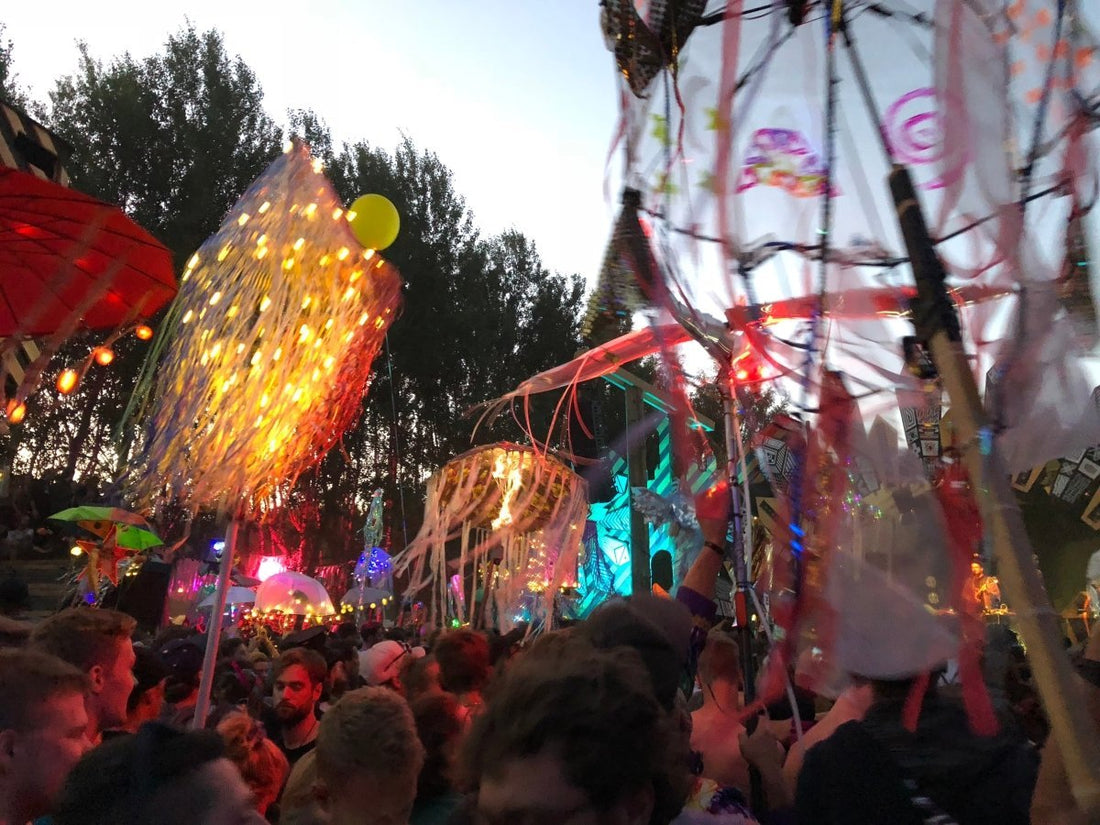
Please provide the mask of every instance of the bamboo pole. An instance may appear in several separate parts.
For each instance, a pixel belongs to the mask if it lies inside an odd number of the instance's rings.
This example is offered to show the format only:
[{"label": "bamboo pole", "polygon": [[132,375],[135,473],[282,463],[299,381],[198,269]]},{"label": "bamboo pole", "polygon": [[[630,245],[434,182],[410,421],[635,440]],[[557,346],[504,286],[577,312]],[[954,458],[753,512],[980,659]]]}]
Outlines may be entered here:
[{"label": "bamboo pole", "polygon": [[1002,591],[1015,611],[1019,631],[1026,647],[1036,684],[1051,725],[1051,732],[1064,757],[1067,776],[1078,808],[1093,822],[1100,821],[1100,737],[1074,682],[1074,673],[1062,646],[1057,614],[1052,607],[1033,556],[1007,470],[994,447],[992,434],[962,342],[955,308],[946,292],[944,266],[934,251],[908,169],[895,164],[889,178],[899,223],[907,247],[918,291],[912,312],[918,336],[926,343],[949,397],[963,459],[980,506],[984,525],[990,535]]}]

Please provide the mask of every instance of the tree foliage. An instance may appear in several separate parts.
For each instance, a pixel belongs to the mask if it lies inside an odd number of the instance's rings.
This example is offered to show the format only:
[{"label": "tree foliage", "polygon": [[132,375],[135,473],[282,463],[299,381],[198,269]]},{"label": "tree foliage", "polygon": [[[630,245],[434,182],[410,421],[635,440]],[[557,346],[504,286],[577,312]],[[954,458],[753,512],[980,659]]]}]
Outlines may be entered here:
[{"label": "tree foliage", "polygon": [[77,73],[60,79],[50,96],[52,125],[75,147],[69,167],[74,187],[123,207],[140,224],[171,248],[178,266],[216,229],[229,207],[281,149],[282,131],[262,107],[263,90],[245,61],[226,52],[221,35],[215,31],[200,33],[191,25],[168,38],[162,52],[139,61],[127,54],[105,63],[93,57],[87,44],[81,44]]},{"label": "tree foliage", "polygon": [[[360,418],[331,453],[286,496],[287,510],[263,540],[299,556],[308,565],[347,560],[356,550],[363,508],[374,487],[384,487],[390,505],[386,518],[396,547],[416,532],[426,476],[471,444],[475,405],[502,394],[533,373],[570,359],[577,349],[583,278],[549,272],[532,241],[517,229],[484,236],[442,159],[405,137],[392,152],[360,141],[337,145],[323,119],[311,110],[290,111],[286,133],[305,137],[346,203],[363,193],[378,192],[393,200],[402,218],[401,234],[385,255],[397,265],[407,283],[402,314],[393,326]],[[140,60],[126,53],[103,62],[81,43],[78,71],[56,81],[47,122],[75,147],[69,166],[74,186],[120,206],[170,248],[178,268],[216,228],[233,202],[279,151],[285,132],[264,109],[261,85],[247,64],[226,52],[220,33],[187,27],[169,37],[160,52]],[[62,399],[47,386],[31,405],[18,442],[6,445],[19,473],[108,476],[114,456],[109,435],[125,405],[147,345],[127,341],[110,369],[92,368],[80,392]],[[506,416],[478,431],[477,442],[521,438],[520,428]],[[541,398],[533,407],[537,429],[549,420],[551,410]],[[75,361],[87,353],[88,342],[75,342],[64,360]]]},{"label": "tree foliage", "polygon": [[0,98],[16,108],[26,111],[29,107],[31,101],[26,91],[18,81],[14,69],[13,56],[14,46],[13,42],[5,37],[6,26],[0,21]]}]

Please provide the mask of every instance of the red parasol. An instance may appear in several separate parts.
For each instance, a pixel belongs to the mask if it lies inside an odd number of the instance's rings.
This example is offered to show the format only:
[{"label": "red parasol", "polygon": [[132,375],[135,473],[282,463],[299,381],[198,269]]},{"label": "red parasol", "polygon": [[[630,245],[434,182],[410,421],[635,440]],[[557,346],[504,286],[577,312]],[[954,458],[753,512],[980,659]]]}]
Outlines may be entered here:
[{"label": "red parasol", "polygon": [[0,166],[0,336],[22,335],[43,336],[74,329],[79,325],[94,329],[112,329],[155,312],[175,295],[176,285],[169,251],[117,208],[89,196],[19,170]]}]

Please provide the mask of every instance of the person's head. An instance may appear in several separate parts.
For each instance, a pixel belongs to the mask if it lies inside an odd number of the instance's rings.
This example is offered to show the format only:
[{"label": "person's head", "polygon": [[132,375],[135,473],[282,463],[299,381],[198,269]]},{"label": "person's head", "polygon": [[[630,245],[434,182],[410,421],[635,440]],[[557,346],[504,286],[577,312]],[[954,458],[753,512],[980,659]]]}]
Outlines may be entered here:
[{"label": "person's head", "polygon": [[218,653],[218,659],[244,658],[247,652],[247,644],[244,639],[237,637],[223,639],[219,644]]},{"label": "person's head", "polygon": [[257,676],[265,681],[271,669],[271,658],[266,654],[260,651],[255,651],[249,654],[248,662],[249,666],[257,675]]},{"label": "person's head", "polygon": [[342,622],[337,626],[335,634],[338,639],[352,644],[357,648],[362,646],[363,641],[359,630],[353,622]]},{"label": "person's head", "polygon": [[201,637],[193,635],[182,638],[177,638],[167,642],[158,652],[169,671],[166,687],[166,701],[175,704],[184,702],[197,695],[204,657],[204,645]]},{"label": "person's head", "polygon": [[978,578],[984,575],[984,566],[979,558],[975,557],[972,561],[970,567],[972,575],[976,578]]},{"label": "person's head", "polygon": [[127,718],[127,703],[134,684],[133,667],[136,655],[130,638],[137,623],[129,615],[109,609],[71,608],[51,616],[38,625],[31,634],[30,646],[66,661],[89,676],[88,710],[92,722],[100,731],[123,725]]},{"label": "person's head", "polygon": [[254,795],[255,807],[260,814],[266,814],[269,807],[277,799],[290,771],[289,763],[279,747],[266,736],[262,725],[246,713],[235,712],[228,715],[217,724],[217,731],[226,745],[226,755],[236,766]]},{"label": "person's head", "polygon": [[355,646],[346,640],[336,639],[329,639],[325,649],[325,657],[328,668],[327,685],[329,689],[330,697],[337,698],[347,690],[356,686],[359,674],[359,651]]},{"label": "person's head", "polygon": [[152,825],[261,825],[264,821],[253,806],[251,792],[234,764],[224,756],[224,744],[214,731],[181,732],[163,725],[148,723],[137,734],[110,740],[86,754],[69,775],[53,813],[54,825]]},{"label": "person's head", "polygon": [[440,683],[445,691],[458,694],[481,690],[487,681],[490,673],[490,653],[488,641],[484,635],[468,629],[458,629],[444,635],[436,643],[433,652],[440,669]]},{"label": "person's head", "polygon": [[126,727],[133,732],[146,722],[158,719],[164,703],[166,679],[169,671],[157,652],[141,647],[135,647],[135,662],[133,669],[135,683],[127,703],[127,718]]},{"label": "person's head", "polygon": [[425,760],[419,775],[417,794],[418,798],[429,798],[443,795],[452,789],[455,780],[454,771],[458,748],[465,725],[462,709],[450,694],[440,693],[422,696],[410,704],[418,736],[425,752]]},{"label": "person's head", "polygon": [[281,654],[272,666],[273,686],[273,699],[276,716],[285,727],[292,727],[313,714],[322,695],[327,668],[324,658],[315,651],[303,648],[294,648]]},{"label": "person's head", "polygon": [[411,703],[421,696],[436,695],[443,693],[440,683],[440,671],[438,662],[432,654],[416,659],[410,659],[402,675],[402,680],[407,700]]},{"label": "person's head", "polygon": [[478,813],[492,825],[540,816],[539,821],[568,822],[580,825],[666,825],[680,812],[690,786],[686,737],[679,731],[674,717],[659,704],[637,654],[629,649],[598,650],[581,638],[562,636],[541,641],[509,667],[485,712],[476,719],[462,751],[466,786],[476,792]]},{"label": "person's head", "polygon": [[20,823],[42,816],[50,810],[67,774],[91,745],[87,736],[88,718],[85,702],[88,677],[72,665],[43,652],[28,650],[0,650],[0,820]]},{"label": "person's head", "polygon": [[368,686],[384,686],[398,691],[402,690],[401,677],[405,663],[409,656],[409,649],[397,641],[384,640],[358,653],[359,672]]},{"label": "person's head", "polygon": [[363,811],[372,811],[371,821],[377,825],[406,825],[416,795],[417,781],[424,757],[412,714],[405,700],[387,688],[367,687],[346,693],[322,718],[316,749],[318,784],[322,806],[327,812],[330,825],[348,825],[362,821]]},{"label": "person's head", "polygon": [[708,634],[705,645],[699,656],[698,667],[698,680],[704,691],[713,690],[718,685],[724,685],[736,690],[741,686],[740,650],[737,642],[730,634],[716,628]]},{"label": "person's head", "polygon": [[692,621],[689,613],[681,604],[651,596],[643,595],[629,599],[610,600],[600,605],[578,629],[578,634],[597,648],[610,650],[622,648],[633,650],[640,656],[649,676],[656,696],[665,709],[672,712],[676,703],[677,692],[683,685],[689,651]]}]

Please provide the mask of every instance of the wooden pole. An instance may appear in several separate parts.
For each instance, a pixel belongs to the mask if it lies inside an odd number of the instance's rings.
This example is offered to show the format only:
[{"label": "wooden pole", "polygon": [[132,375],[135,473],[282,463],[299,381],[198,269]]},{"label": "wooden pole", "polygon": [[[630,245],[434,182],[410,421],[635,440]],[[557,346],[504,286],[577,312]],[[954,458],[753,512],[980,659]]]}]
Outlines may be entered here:
[{"label": "wooden pole", "polygon": [[[635,437],[628,451],[628,487],[632,490],[637,487],[648,487],[648,474],[646,464],[646,435],[632,432],[644,418],[645,408],[641,390],[633,385],[625,389],[626,431]],[[631,554],[631,582],[633,594],[650,593],[650,560],[648,528],[643,515],[634,507],[631,494],[630,516]]]},{"label": "wooden pole", "polygon": [[222,627],[240,524],[238,518],[233,518],[229,524],[220,562],[214,602],[211,613],[201,674],[198,696],[192,724],[193,729],[203,730],[211,705],[211,695],[218,650],[220,643]]},{"label": "wooden pole", "polygon": [[927,346],[951,401],[952,414],[964,462],[981,508],[984,527],[991,537],[1002,592],[1016,613],[1017,622],[1054,738],[1063,755],[1067,776],[1077,805],[1090,821],[1100,821],[1100,737],[1074,682],[1074,674],[1062,644],[1057,615],[1049,601],[1029,543],[1006,468],[994,448],[992,434],[962,342],[954,305],[946,292],[944,267],[935,252],[907,168],[895,165],[889,179],[900,226],[906,243],[918,290],[912,313],[918,336]]}]

